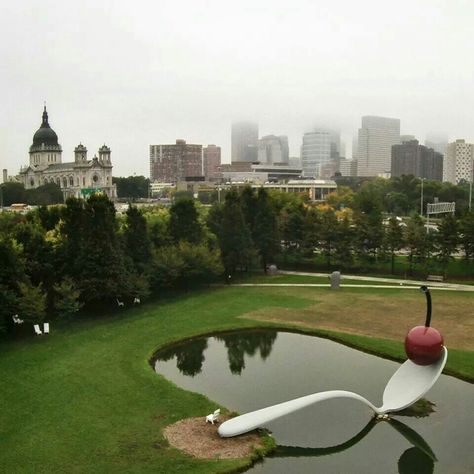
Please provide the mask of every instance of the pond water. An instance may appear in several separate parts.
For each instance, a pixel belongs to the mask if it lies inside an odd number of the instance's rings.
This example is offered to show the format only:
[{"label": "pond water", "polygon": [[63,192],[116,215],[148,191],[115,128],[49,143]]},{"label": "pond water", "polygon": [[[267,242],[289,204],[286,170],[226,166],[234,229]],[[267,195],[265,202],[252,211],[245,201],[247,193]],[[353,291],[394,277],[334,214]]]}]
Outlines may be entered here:
[{"label": "pond water", "polygon": [[[443,375],[425,397],[435,403],[435,412],[424,418],[394,416],[391,422],[374,422],[371,410],[355,400],[347,399],[330,400],[309,407],[270,423],[266,426],[272,433],[278,446],[275,453],[248,470],[253,473],[380,473],[420,474],[431,473],[474,473],[474,385]],[[183,388],[201,393],[231,410],[243,413],[316,392],[337,389],[355,391],[380,407],[384,386],[400,364],[355,350],[329,340],[299,334],[266,330],[236,332],[194,339],[171,347],[157,354],[155,364],[155,371]]]}]

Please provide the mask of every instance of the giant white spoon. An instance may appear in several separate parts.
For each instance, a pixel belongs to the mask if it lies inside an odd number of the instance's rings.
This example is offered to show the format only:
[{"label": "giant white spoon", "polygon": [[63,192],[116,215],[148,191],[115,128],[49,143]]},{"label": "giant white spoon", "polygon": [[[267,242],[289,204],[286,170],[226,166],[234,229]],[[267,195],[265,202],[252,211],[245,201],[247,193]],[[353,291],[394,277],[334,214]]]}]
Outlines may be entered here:
[{"label": "giant white spoon", "polygon": [[371,408],[376,414],[381,415],[391,412],[396,412],[408,407],[424,396],[435,383],[441,374],[447,360],[448,350],[444,347],[443,352],[438,361],[430,365],[420,366],[409,360],[403,363],[393,375],[386,386],[383,395],[383,405],[379,408],[375,407],[370,401],[358,394],[349,391],[335,390],[321,392],[305,396],[264,408],[231,419],[219,425],[218,432],[221,437],[230,437],[242,434],[264,425],[269,422],[318,402],[336,398],[350,398],[358,400]]}]

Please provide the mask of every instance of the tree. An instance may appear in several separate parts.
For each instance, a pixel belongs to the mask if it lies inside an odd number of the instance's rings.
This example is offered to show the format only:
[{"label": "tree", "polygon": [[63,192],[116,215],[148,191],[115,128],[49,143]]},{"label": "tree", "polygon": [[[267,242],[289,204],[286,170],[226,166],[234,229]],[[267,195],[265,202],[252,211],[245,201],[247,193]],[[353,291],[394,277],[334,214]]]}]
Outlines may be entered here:
[{"label": "tree", "polygon": [[55,293],[54,302],[54,309],[61,319],[70,319],[73,315],[79,311],[83,304],[79,300],[80,292],[74,283],[71,278],[67,277],[59,283],[57,283],[53,288]]},{"label": "tree", "polygon": [[232,274],[239,268],[248,268],[250,264],[253,253],[253,244],[250,231],[244,219],[244,215],[240,206],[240,200],[236,190],[231,190],[226,194],[220,222],[217,231],[217,235],[221,251],[223,264],[227,275]]},{"label": "tree", "polygon": [[377,208],[373,208],[369,214],[357,212],[354,217],[355,231],[355,237],[356,251],[360,257],[365,258],[369,253],[375,259],[383,241],[383,236],[382,217]]},{"label": "tree", "polygon": [[314,207],[310,207],[307,211],[305,217],[303,225],[303,237],[302,246],[305,252],[311,256],[313,255],[314,250],[318,247],[319,243],[320,229],[320,217],[318,212]]},{"label": "tree", "polygon": [[333,249],[334,242],[337,237],[337,228],[338,224],[336,216],[334,210],[331,208],[326,208],[320,211],[319,242],[322,254],[326,257],[326,263],[329,267],[331,264],[331,256]]},{"label": "tree", "polygon": [[474,261],[474,212],[468,212],[462,217],[460,224],[460,242],[463,248],[465,253],[465,257],[467,261]]},{"label": "tree", "polygon": [[222,275],[224,269],[222,265],[220,251],[217,249],[209,249],[205,244],[193,245],[182,240],[178,245],[178,252],[183,262],[183,264],[180,270],[179,280],[186,288],[191,284],[207,284],[216,280],[218,276]]},{"label": "tree", "polygon": [[395,258],[395,252],[401,249],[404,245],[403,230],[398,220],[394,215],[389,220],[388,225],[385,231],[384,239],[386,247],[389,249],[391,257],[391,274],[394,274]]},{"label": "tree", "polygon": [[150,180],[142,176],[130,176],[128,177],[113,177],[112,180],[113,184],[116,184],[117,188],[117,194],[118,198],[129,198],[133,199],[144,198],[148,198],[149,192]]},{"label": "tree", "polygon": [[305,214],[305,209],[301,202],[298,204],[290,204],[284,207],[281,212],[279,218],[279,231],[282,239],[287,249],[293,247],[297,249],[301,247],[303,241],[303,237]]},{"label": "tree", "polygon": [[279,249],[279,239],[276,213],[272,207],[266,190],[262,187],[258,191],[256,202],[255,221],[252,235],[254,244],[260,256],[263,269],[266,274],[267,271],[267,265],[277,253]]},{"label": "tree", "polygon": [[444,217],[438,227],[438,231],[435,238],[435,242],[438,252],[438,258],[442,266],[444,274],[446,277],[446,272],[449,261],[453,258],[453,254],[456,252],[459,241],[459,226],[457,220],[454,215],[450,214]]},{"label": "tree", "polygon": [[75,273],[73,278],[81,292],[82,298],[87,302],[102,302],[119,297],[129,296],[131,292],[128,275],[124,261],[124,257],[118,236],[114,205],[106,195],[94,194],[84,203],[83,227],[81,231],[82,243],[79,253],[74,262]]},{"label": "tree", "polygon": [[17,311],[20,319],[26,322],[34,323],[38,323],[44,320],[46,313],[46,295],[43,291],[41,285],[35,286],[28,282],[19,282],[18,286],[19,288],[20,294],[17,300]]},{"label": "tree", "polygon": [[64,202],[64,197],[62,192],[60,188],[57,184],[53,183],[47,183],[36,188],[27,190],[27,200],[28,204],[35,205],[45,206],[53,204],[59,204]]},{"label": "tree", "polygon": [[352,264],[353,260],[352,247],[353,249],[353,230],[349,219],[346,215],[342,221],[337,223],[335,237],[333,246],[336,263],[342,267],[348,267]]},{"label": "tree", "polygon": [[7,182],[0,185],[1,189],[1,193],[3,201],[3,206],[10,206],[15,203],[27,203],[27,192],[24,187],[23,183],[11,182]]},{"label": "tree", "polygon": [[411,276],[413,273],[413,266],[415,262],[424,264],[428,258],[432,249],[432,240],[429,234],[426,232],[422,218],[419,214],[413,214],[407,223],[407,226],[405,230],[405,241],[410,253],[409,254],[409,272]]},{"label": "tree", "polygon": [[203,231],[194,201],[191,199],[182,198],[175,201],[170,209],[170,219],[169,226],[170,234],[174,242],[177,243],[182,240],[191,243],[199,243],[201,240],[203,235]]},{"label": "tree", "polygon": [[132,263],[133,270],[139,275],[144,273],[149,266],[151,254],[151,247],[150,240],[148,235],[147,222],[142,213],[134,206],[129,205],[126,215],[126,223],[123,238],[124,236],[125,253]]}]

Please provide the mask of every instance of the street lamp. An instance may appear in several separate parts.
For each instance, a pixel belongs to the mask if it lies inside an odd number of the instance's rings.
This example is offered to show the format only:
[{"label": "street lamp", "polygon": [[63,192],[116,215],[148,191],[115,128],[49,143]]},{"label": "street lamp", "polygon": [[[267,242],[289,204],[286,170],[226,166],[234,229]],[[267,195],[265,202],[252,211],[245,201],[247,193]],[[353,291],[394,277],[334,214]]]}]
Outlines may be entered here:
[{"label": "street lamp", "polygon": [[420,215],[423,216],[423,188],[424,178],[421,178],[421,191],[420,208]]}]

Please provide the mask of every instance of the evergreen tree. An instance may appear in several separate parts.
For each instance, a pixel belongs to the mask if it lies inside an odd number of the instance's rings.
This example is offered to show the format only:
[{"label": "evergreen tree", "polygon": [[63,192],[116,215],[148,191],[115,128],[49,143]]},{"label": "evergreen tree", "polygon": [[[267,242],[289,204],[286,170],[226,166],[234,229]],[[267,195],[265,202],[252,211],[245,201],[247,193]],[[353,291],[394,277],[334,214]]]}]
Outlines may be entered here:
[{"label": "evergreen tree", "polygon": [[26,281],[18,284],[20,294],[17,300],[17,312],[19,316],[24,322],[35,323],[39,323],[44,320],[46,313],[46,295],[43,291],[41,285],[35,286]]},{"label": "evergreen tree", "polygon": [[82,304],[79,300],[80,292],[74,283],[71,278],[66,277],[65,279],[55,285],[54,286],[55,297],[54,298],[54,308],[58,316],[62,319],[69,319],[76,313],[77,313],[82,306]]},{"label": "evergreen tree", "polygon": [[409,272],[411,276],[413,273],[413,267],[414,263],[418,263],[425,264],[433,248],[432,239],[425,229],[423,221],[419,214],[413,214],[407,223],[407,226],[405,230],[405,241],[410,253],[409,254]]},{"label": "evergreen tree", "polygon": [[139,275],[143,274],[149,266],[151,254],[151,247],[150,240],[148,235],[147,222],[142,213],[134,206],[129,206],[126,215],[126,224],[124,234],[125,253],[132,263],[133,270]]},{"label": "evergreen tree", "polygon": [[435,237],[435,241],[438,253],[437,257],[441,263],[445,277],[446,276],[446,272],[449,261],[453,258],[453,254],[456,252],[459,241],[459,227],[458,222],[454,215],[450,214],[444,217],[438,227],[438,231]]},{"label": "evergreen tree", "polygon": [[302,245],[304,252],[310,256],[312,256],[315,249],[319,247],[320,229],[321,225],[320,218],[319,214],[314,207],[310,207],[306,213],[305,218],[303,224],[303,236]]},{"label": "evergreen tree", "polygon": [[336,216],[334,211],[331,207],[327,209],[324,209],[319,213],[320,217],[319,242],[322,254],[326,257],[326,263],[329,267],[331,264],[331,255],[333,251],[333,246],[335,241],[337,237],[337,230],[338,224]]},{"label": "evergreen tree", "polygon": [[268,265],[271,260],[279,251],[279,239],[276,213],[272,207],[267,191],[263,187],[258,190],[256,202],[255,220],[253,234],[253,241],[260,256],[263,269],[266,274]]},{"label": "evergreen tree", "polygon": [[336,233],[333,246],[335,259],[337,264],[344,268],[350,267],[353,261],[353,255],[352,250],[353,246],[354,234],[349,218],[344,216],[343,220],[337,223]]},{"label": "evergreen tree", "polygon": [[403,230],[399,222],[395,216],[392,216],[389,220],[388,225],[385,231],[384,241],[387,248],[389,249],[391,257],[391,274],[394,274],[395,258],[395,252],[399,250],[404,247]]},{"label": "evergreen tree", "polygon": [[185,241],[196,244],[202,240],[203,235],[203,231],[195,204],[192,199],[183,198],[176,200],[170,209],[170,220],[169,224],[170,234],[174,242]]},{"label": "evergreen tree", "polygon": [[474,261],[474,212],[467,212],[461,220],[460,225],[460,242],[464,250],[466,261]]},{"label": "evergreen tree", "polygon": [[244,216],[240,204],[239,196],[235,190],[231,190],[226,194],[224,204],[222,211],[222,217],[218,231],[218,239],[220,247],[226,275],[231,275],[239,268],[243,268],[248,269],[253,253],[253,244],[250,231],[244,219]]},{"label": "evergreen tree", "polygon": [[74,279],[85,302],[96,302],[109,300],[121,297],[130,296],[131,292],[128,276],[124,262],[124,258],[118,236],[114,205],[105,195],[95,194],[85,201],[81,251],[75,263],[76,272]]}]

